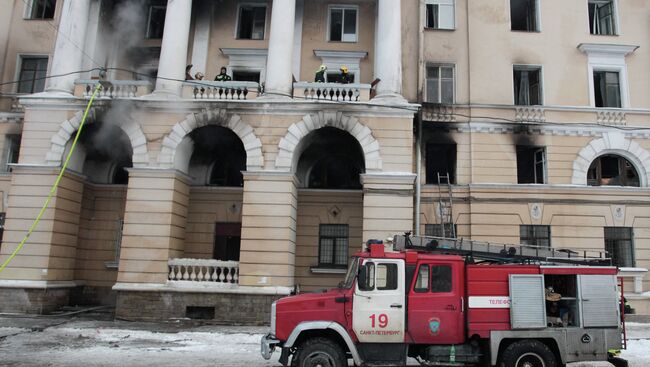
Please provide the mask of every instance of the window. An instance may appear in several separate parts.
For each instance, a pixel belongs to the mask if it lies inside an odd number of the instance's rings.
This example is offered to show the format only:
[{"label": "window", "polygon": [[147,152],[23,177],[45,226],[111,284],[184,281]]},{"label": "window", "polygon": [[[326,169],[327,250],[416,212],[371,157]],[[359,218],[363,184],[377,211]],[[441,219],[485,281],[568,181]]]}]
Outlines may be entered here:
[{"label": "window", "polygon": [[[362,266],[361,271],[364,274],[360,274],[360,277],[358,285],[360,291],[369,291],[374,290],[375,286],[375,264],[371,262],[367,262]],[[363,278],[361,278],[365,276],[365,282]]]},{"label": "window", "polygon": [[455,27],[454,0],[426,0],[426,27],[433,29],[454,29]]},{"label": "window", "polygon": [[266,13],[266,5],[241,5],[239,9],[239,13],[237,33],[237,39],[264,40]]},{"label": "window", "polygon": [[534,32],[539,31],[538,22],[538,0],[510,0],[511,29],[517,31],[523,31]]},{"label": "window", "polygon": [[0,247],[2,244],[3,240],[4,228],[5,224],[6,214],[7,213],[3,212],[1,213],[0,214]]},{"label": "window", "polygon": [[608,107],[621,108],[621,95],[619,73],[612,71],[594,71],[593,76],[594,81],[595,105],[597,107]]},{"label": "window", "polygon": [[54,16],[56,5],[56,0],[32,0],[30,5],[28,3],[28,14],[27,19],[50,19],[54,18]]},{"label": "window", "polygon": [[346,267],[348,258],[348,225],[340,224],[320,224],[319,243],[319,266],[326,267]]},{"label": "window", "polygon": [[635,261],[633,239],[633,232],[631,227],[604,227],[604,235],[605,249],[608,253],[608,256],[612,258],[613,265],[620,267],[635,267]]},{"label": "window", "polygon": [[454,66],[434,66],[427,66],[427,73],[426,86],[427,90],[426,97],[427,102],[435,103],[450,104],[454,103]]},{"label": "window", "polygon": [[260,83],[260,76],[261,72],[259,71],[251,71],[233,70],[232,75],[232,80],[235,81],[243,81]]},{"label": "window", "polygon": [[357,19],[358,11],[357,7],[344,7],[336,6],[329,8],[329,20],[328,24],[329,26],[329,41],[352,42],[357,42]]},{"label": "window", "polygon": [[616,35],[615,22],[615,5],[613,0],[588,0],[589,21],[590,33],[594,35]]},{"label": "window", "polygon": [[518,184],[544,184],[547,182],[546,175],[546,155],[544,147],[528,146],[516,146],[517,162],[517,168]]},{"label": "window", "polygon": [[537,67],[515,66],[513,70],[514,94],[514,105],[542,105],[541,75],[541,68]]},{"label": "window", "polygon": [[444,223],[444,226],[440,224],[425,224],[425,236],[437,237],[456,238],[457,234],[457,225],[452,223]]},{"label": "window", "polygon": [[429,287],[429,265],[421,265],[419,269],[418,273],[414,287],[414,291],[418,293],[423,293],[428,291]]},{"label": "window", "polygon": [[[329,83],[342,83],[341,76],[341,72],[328,72],[327,74],[326,81]],[[349,72],[349,80],[355,81],[355,74]]]},{"label": "window", "polygon": [[146,39],[161,39],[163,36],[165,20],[166,10],[166,5],[159,4],[161,5],[149,5],[147,25],[146,34]]},{"label": "window", "polygon": [[633,165],[625,158],[615,155],[605,155],[595,159],[589,167],[587,175],[587,184],[590,186],[629,186],[640,187],[639,175]]},{"label": "window", "polygon": [[452,291],[452,275],[451,266],[447,265],[431,265],[431,293],[447,293]]},{"label": "window", "polygon": [[398,288],[398,269],[397,264],[389,264],[381,263],[377,264],[376,277],[376,286],[377,290],[394,290]]},{"label": "window", "polygon": [[550,226],[544,225],[520,225],[520,243],[523,245],[537,247],[544,247],[551,248],[550,237]]},{"label": "window", "polygon": [[443,176],[449,174],[449,183],[455,184],[456,153],[457,151],[456,144],[447,144],[427,143],[426,148],[425,160],[426,166],[426,184],[438,184],[438,175]]},{"label": "window", "polygon": [[21,139],[20,135],[8,135],[5,137],[4,170],[6,172],[11,172],[11,168],[10,164],[18,163],[19,152],[20,148],[20,139]]},{"label": "window", "polygon": [[215,232],[213,252],[213,259],[225,261],[239,261],[240,255],[241,231],[241,223],[215,223]]},{"label": "window", "polygon": [[28,94],[41,92],[44,90],[45,82],[45,78],[47,70],[48,58],[46,57],[26,57],[21,57],[21,62],[18,87],[17,93],[28,93]]},{"label": "window", "polygon": [[115,237],[114,241],[115,245],[115,262],[119,262],[120,258],[121,250],[122,239],[123,235],[124,221],[123,219],[118,219],[116,222]]}]

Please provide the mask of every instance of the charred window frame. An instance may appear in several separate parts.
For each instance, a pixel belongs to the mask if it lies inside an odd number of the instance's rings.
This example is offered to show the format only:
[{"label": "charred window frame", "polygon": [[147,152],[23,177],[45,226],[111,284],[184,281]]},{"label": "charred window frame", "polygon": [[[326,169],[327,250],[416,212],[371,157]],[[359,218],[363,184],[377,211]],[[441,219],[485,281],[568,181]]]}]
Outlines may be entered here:
[{"label": "charred window frame", "polygon": [[444,225],[438,224],[425,224],[425,236],[437,237],[456,238],[457,234],[457,225],[450,223],[444,223]]},{"label": "charred window frame", "polygon": [[549,248],[551,247],[551,243],[550,226],[546,225],[520,225],[520,244],[528,246]]},{"label": "charred window frame", "polygon": [[53,19],[55,14],[56,4],[56,0],[33,0],[28,3],[26,2],[27,7],[25,15],[26,19],[38,20],[49,19]]},{"label": "charred window frame", "polygon": [[20,148],[21,136],[12,134],[5,137],[4,160],[3,159],[4,164],[3,171],[7,172],[11,172],[12,170],[11,164],[18,163]]},{"label": "charred window frame", "polygon": [[591,164],[587,173],[587,185],[592,186],[625,186],[640,187],[640,179],[637,171],[633,164],[623,157],[616,155],[606,155],[596,158]]},{"label": "charred window frame", "polygon": [[425,27],[429,29],[438,29],[451,30],[455,29],[455,0],[426,0],[425,7],[426,20]]},{"label": "charred window frame", "polygon": [[539,24],[539,0],[510,0],[511,30],[515,31],[538,32],[540,31]]},{"label": "charred window frame", "polygon": [[544,147],[520,145],[516,147],[517,163],[517,168],[518,184],[547,184],[547,169],[546,148]]},{"label": "charred window frame", "polygon": [[450,144],[428,143],[426,146],[425,158],[426,180],[426,184],[438,184],[438,172],[441,176],[449,173],[449,184],[456,184],[456,172],[457,150],[457,144]]},{"label": "charred window frame", "polygon": [[617,9],[615,0],[588,0],[588,6],[589,20],[590,34],[595,35],[616,35],[617,33],[616,13]]},{"label": "charred window frame", "polygon": [[613,265],[619,267],[635,267],[635,258],[633,234],[633,228],[629,227],[604,227],[604,239],[605,249],[612,260]]},{"label": "charred window frame", "polygon": [[542,68],[538,66],[515,65],[513,68],[513,78],[514,100],[514,105],[543,105],[542,80]]},{"label": "charred window frame", "polygon": [[328,7],[328,41],[337,42],[358,42],[358,20],[359,10],[358,6],[352,5],[348,6],[342,5],[336,5]]},{"label": "charred window frame", "polygon": [[43,91],[45,86],[45,80],[48,64],[48,57],[44,56],[20,56],[20,69],[18,79],[17,93],[26,94],[38,93]]},{"label": "charred window frame", "polygon": [[263,40],[265,35],[267,8],[267,4],[239,4],[236,39]]},{"label": "charred window frame", "polygon": [[163,37],[165,20],[166,12],[166,6],[164,2],[156,1],[148,4],[148,10],[147,27],[145,37],[148,39],[162,39]]},{"label": "charred window frame", "polygon": [[621,74],[617,71],[612,71],[594,70],[593,75],[595,106],[598,107],[605,107],[618,108],[622,107],[621,96]]},{"label": "charred window frame", "polygon": [[349,228],[347,224],[320,224],[319,231],[319,267],[336,268],[347,268],[348,256]]},{"label": "charred window frame", "polygon": [[454,104],[455,86],[455,67],[452,65],[445,65],[429,64],[426,69],[426,101],[431,103],[450,104]]}]

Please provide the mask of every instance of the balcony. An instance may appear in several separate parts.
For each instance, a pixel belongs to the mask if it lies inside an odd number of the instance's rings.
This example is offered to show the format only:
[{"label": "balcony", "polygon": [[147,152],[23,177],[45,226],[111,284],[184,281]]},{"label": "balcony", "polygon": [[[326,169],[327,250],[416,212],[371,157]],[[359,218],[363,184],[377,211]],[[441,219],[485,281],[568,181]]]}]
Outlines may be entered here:
[{"label": "balcony", "polygon": [[294,98],[301,99],[323,101],[348,102],[366,102],[370,100],[370,96],[371,84],[350,84],[330,83],[308,82],[296,82],[294,85]]},{"label": "balcony", "polygon": [[188,285],[202,285],[222,287],[229,287],[236,286],[238,282],[239,272],[239,262],[235,261],[224,261],[209,259],[173,258],[175,259],[169,259],[168,264],[169,270],[168,279],[170,282]]},{"label": "balcony", "polygon": [[[137,80],[111,80],[106,87],[102,88],[97,95],[98,98],[124,99],[140,97],[151,93],[152,89],[151,83],[147,81]],[[75,80],[74,96],[76,97],[91,98],[98,80]]]},{"label": "balcony", "polygon": [[188,81],[183,84],[181,97],[185,99],[202,100],[251,100],[256,98],[259,94],[259,84],[255,82],[231,81]]}]

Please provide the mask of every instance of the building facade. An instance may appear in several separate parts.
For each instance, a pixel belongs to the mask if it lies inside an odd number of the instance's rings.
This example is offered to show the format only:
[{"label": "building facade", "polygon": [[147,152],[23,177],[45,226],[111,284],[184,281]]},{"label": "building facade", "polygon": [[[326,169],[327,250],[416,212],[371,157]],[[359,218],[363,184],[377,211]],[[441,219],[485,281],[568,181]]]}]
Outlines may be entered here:
[{"label": "building facade", "polygon": [[[271,301],[296,289],[311,291],[336,285],[342,279],[350,256],[368,239],[383,238],[408,230],[429,234],[611,253],[626,281],[626,294],[638,312],[650,312],[643,290],[650,246],[649,200],[650,138],[649,5],[641,1],[552,1],[382,0],[156,1],[60,0],[4,1],[0,24],[1,124],[5,173],[0,178],[5,216],[0,261],[11,255],[30,228],[67,157],[96,84],[102,84],[60,184],[37,228],[0,276],[0,308],[5,311],[48,312],[64,304],[115,304],[117,317],[136,319],[200,318],[251,323],[265,323]],[[315,83],[315,73],[324,64],[326,83]],[[340,67],[347,66],[349,83],[341,83]]]}]

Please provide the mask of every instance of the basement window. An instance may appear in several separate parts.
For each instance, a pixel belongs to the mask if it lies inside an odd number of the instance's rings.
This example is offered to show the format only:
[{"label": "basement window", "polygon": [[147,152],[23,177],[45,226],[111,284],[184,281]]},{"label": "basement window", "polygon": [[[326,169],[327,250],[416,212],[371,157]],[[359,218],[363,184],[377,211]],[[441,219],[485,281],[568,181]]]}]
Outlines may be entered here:
[{"label": "basement window", "polygon": [[604,227],[604,235],[605,249],[608,253],[608,255],[612,260],[614,266],[621,267],[635,267],[635,259],[633,239],[633,231],[631,227]]},{"label": "basement window", "polygon": [[55,11],[56,5],[56,0],[33,0],[29,3],[27,3],[28,7],[27,12],[28,16],[25,18],[32,19],[50,19],[54,18]]},{"label": "basement window", "polygon": [[515,66],[513,69],[514,95],[514,105],[542,105],[541,73],[541,68],[537,67],[523,66]]},{"label": "basement window", "polygon": [[518,31],[537,32],[539,31],[538,18],[538,0],[510,0],[511,30]]},{"label": "basement window", "polygon": [[186,318],[192,319],[205,320],[211,320],[215,318],[215,307],[190,306],[186,306]]},{"label": "basement window", "polygon": [[590,186],[628,186],[639,187],[640,183],[639,176],[635,168],[630,161],[622,157],[615,155],[604,155],[593,161],[589,168],[587,175],[587,184]]},{"label": "basement window", "polygon": [[544,147],[526,146],[516,146],[517,162],[517,168],[518,184],[543,184],[547,183],[546,174],[546,152]]},{"label": "basement window", "polygon": [[615,10],[615,5],[613,0],[588,0],[589,21],[590,33],[593,35],[616,35]]},{"label": "basement window", "polygon": [[329,23],[328,21],[329,29],[329,41],[348,42],[357,42],[357,33],[358,8],[355,6],[347,6],[345,7],[338,6],[329,8]]},{"label": "basement window", "polygon": [[166,5],[160,4],[154,5],[149,5],[148,14],[146,36],[147,39],[162,39],[163,37],[164,28],[166,11]]},{"label": "basement window", "polygon": [[453,30],[455,27],[454,0],[426,0],[426,28],[433,29],[442,29]]},{"label": "basement window", "polygon": [[241,5],[239,9],[239,15],[237,29],[237,39],[264,40],[266,15],[267,10],[266,5]]},{"label": "basement window", "polygon": [[594,71],[593,76],[594,81],[595,105],[597,107],[606,107],[621,108],[621,94],[619,73],[614,71]]},{"label": "basement window", "polygon": [[[457,149],[456,144],[446,144],[428,143],[426,147],[425,161],[426,165],[426,184],[439,184],[438,179],[438,175],[443,176],[449,175],[449,184],[456,184],[455,176]],[[439,182],[445,184],[447,182]]]},{"label": "basement window", "polygon": [[540,247],[551,248],[550,231],[550,226],[546,225],[520,225],[520,243],[527,246]]},{"label": "basement window", "polygon": [[348,259],[348,243],[349,229],[347,224],[321,224],[319,230],[319,267],[335,267],[346,268]]}]

